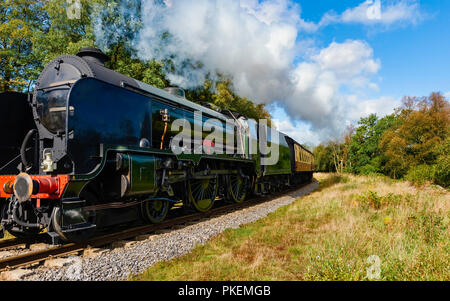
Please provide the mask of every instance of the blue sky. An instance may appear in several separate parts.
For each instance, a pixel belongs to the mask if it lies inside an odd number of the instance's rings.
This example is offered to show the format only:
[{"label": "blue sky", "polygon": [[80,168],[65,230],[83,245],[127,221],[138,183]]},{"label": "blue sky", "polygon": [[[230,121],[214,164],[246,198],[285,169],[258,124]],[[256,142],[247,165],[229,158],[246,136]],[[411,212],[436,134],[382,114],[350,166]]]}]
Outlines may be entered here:
[{"label": "blue sky", "polygon": [[[373,49],[375,57],[381,59],[381,68],[378,75],[383,79],[379,84],[381,96],[387,94],[397,97],[408,95],[425,96],[434,91],[450,92],[450,0],[428,0],[420,2],[420,10],[424,15],[424,20],[414,25],[401,25],[386,29],[376,28],[355,24],[338,24],[326,27],[314,36],[325,46],[333,41],[342,42],[348,39],[366,40]],[[307,20],[319,22],[323,15],[330,10],[343,13],[347,8],[357,6],[364,1],[358,0],[337,1],[327,0],[316,0],[314,1],[295,1],[302,6],[302,17]]]},{"label": "blue sky", "polygon": [[[319,48],[326,48],[332,43],[343,43],[350,40],[364,41],[373,51],[373,59],[379,63],[379,70],[370,76],[371,80],[378,88],[363,88],[358,91],[359,97],[367,99],[391,99],[384,102],[384,110],[378,112],[373,110],[369,113],[376,113],[380,116],[387,114],[397,105],[403,96],[427,96],[432,92],[439,91],[447,95],[450,90],[450,1],[444,0],[430,0],[428,1],[402,1],[407,5],[414,5],[417,20],[400,20],[385,24],[357,22],[336,22],[310,32],[300,33],[298,39],[312,39],[315,47]],[[338,138],[338,134],[330,135],[315,135],[316,128],[309,122],[301,120],[294,120],[282,105],[273,104],[268,107],[274,119],[279,120],[278,127],[282,130],[294,136],[299,140],[311,145],[315,145],[328,139]],[[347,10],[357,7],[365,2],[364,0],[335,1],[327,0],[319,0],[311,1],[295,0],[301,6],[301,18],[307,22],[319,24],[325,15],[331,11],[336,15],[341,15]],[[381,7],[383,11],[389,5],[395,5],[401,1],[381,1]],[[354,114],[350,119],[346,118],[346,122],[354,123],[358,114]],[[341,93],[345,94],[349,92],[347,87],[340,87]],[[368,114],[360,112],[361,117]]]}]

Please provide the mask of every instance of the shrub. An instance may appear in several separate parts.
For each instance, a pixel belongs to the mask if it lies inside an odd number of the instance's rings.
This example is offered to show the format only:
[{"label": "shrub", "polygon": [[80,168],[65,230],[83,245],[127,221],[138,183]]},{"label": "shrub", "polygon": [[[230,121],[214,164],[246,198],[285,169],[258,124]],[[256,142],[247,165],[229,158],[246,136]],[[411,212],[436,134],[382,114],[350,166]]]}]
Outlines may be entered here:
[{"label": "shrub", "polygon": [[379,196],[377,192],[371,191],[370,190],[360,195],[355,196],[363,208],[367,209],[370,207],[376,210],[382,209],[383,207],[394,206],[398,206],[403,200],[403,196],[390,193],[384,196]]},{"label": "shrub", "polygon": [[332,176],[328,177],[320,182],[320,190],[333,186],[337,184],[344,183],[348,183],[349,181],[349,177],[345,175],[339,174],[333,174]]},{"label": "shrub", "polygon": [[382,203],[382,198],[376,193],[378,192],[370,191],[366,191],[368,192],[362,194],[357,197],[362,206],[365,208],[371,207],[375,209],[381,209]]},{"label": "shrub", "polygon": [[435,167],[436,174],[435,175],[435,179],[436,183],[445,187],[450,188],[450,155],[448,150],[450,149],[450,138],[447,138],[445,142],[438,148],[437,153],[438,154],[437,163]]},{"label": "shrub", "polygon": [[363,166],[360,170],[361,175],[369,175],[380,174],[379,171],[379,169],[375,166],[371,164],[370,164]]},{"label": "shrub", "polygon": [[406,176],[406,179],[415,185],[421,186],[425,184],[427,182],[434,182],[436,173],[435,168],[435,166],[425,165],[419,165],[411,168],[409,170]]}]

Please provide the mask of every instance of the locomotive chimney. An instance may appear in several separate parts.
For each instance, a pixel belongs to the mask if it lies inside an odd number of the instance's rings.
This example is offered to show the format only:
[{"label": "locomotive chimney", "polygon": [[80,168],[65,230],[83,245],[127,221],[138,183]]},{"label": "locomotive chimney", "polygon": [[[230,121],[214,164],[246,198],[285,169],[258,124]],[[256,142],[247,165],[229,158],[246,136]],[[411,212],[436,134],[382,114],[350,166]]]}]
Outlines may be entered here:
[{"label": "locomotive chimney", "polygon": [[80,57],[87,61],[95,63],[100,65],[105,66],[105,62],[109,61],[110,59],[108,56],[99,49],[95,48],[82,48],[76,55]]}]

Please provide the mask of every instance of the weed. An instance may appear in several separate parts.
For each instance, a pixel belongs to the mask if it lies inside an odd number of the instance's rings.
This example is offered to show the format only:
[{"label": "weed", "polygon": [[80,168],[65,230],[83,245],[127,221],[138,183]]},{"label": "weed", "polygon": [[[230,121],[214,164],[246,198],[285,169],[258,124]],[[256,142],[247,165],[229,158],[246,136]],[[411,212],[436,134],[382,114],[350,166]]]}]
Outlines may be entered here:
[{"label": "weed", "polygon": [[350,179],[349,178],[347,175],[337,174],[330,174],[332,175],[318,182],[320,183],[319,191],[323,191],[321,190],[328,188],[337,184],[344,183],[348,183]]},{"label": "weed", "polygon": [[379,210],[385,207],[396,207],[400,205],[404,200],[404,196],[391,193],[384,196],[379,196],[377,192],[375,192],[370,190],[362,194],[356,196],[357,201],[359,202],[362,208],[367,209],[370,207],[376,210]]}]

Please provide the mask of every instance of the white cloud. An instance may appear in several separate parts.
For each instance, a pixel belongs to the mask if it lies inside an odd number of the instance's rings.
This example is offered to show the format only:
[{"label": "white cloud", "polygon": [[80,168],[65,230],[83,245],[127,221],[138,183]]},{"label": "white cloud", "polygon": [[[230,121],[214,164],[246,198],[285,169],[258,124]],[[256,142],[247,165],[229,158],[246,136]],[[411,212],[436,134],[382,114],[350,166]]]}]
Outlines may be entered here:
[{"label": "white cloud", "polygon": [[373,51],[368,44],[360,41],[349,40],[343,43],[333,43],[328,47],[321,50],[317,55],[312,55],[310,61],[299,64],[293,72],[293,83],[294,87],[292,95],[280,102],[286,106],[291,117],[299,116],[303,120],[311,121],[314,130],[320,131],[322,136],[331,137],[345,130],[346,123],[359,119],[350,115],[350,109],[346,96],[340,93],[342,87],[351,87],[372,86],[369,80],[371,76],[375,75],[380,68],[380,62],[373,58]]},{"label": "white cloud", "polygon": [[354,122],[362,117],[366,117],[371,114],[377,114],[378,117],[382,117],[393,113],[395,108],[400,107],[401,103],[400,99],[392,98],[394,97],[383,96],[379,98],[375,99],[363,99],[356,95],[351,95],[346,97],[345,102],[346,107],[348,110],[348,121]]},{"label": "white cloud", "polygon": [[337,43],[333,42],[328,48],[321,50],[319,54],[311,58],[320,65],[321,70],[329,70],[336,74],[339,80],[344,82],[356,78],[354,77],[376,74],[380,68],[380,61],[373,59],[373,49],[366,43],[361,41],[349,40],[344,43]]},{"label": "white cloud", "polygon": [[444,97],[448,98],[449,100],[450,98],[450,91],[445,93],[444,92]]},{"label": "white cloud", "polygon": [[398,0],[387,4],[386,1],[376,0],[367,0],[356,7],[347,9],[340,15],[333,12],[326,13],[320,22],[320,26],[324,26],[336,23],[354,23],[368,25],[373,25],[380,24],[386,26],[401,23],[416,24],[423,18],[423,14],[420,11],[420,6],[416,0]]}]

